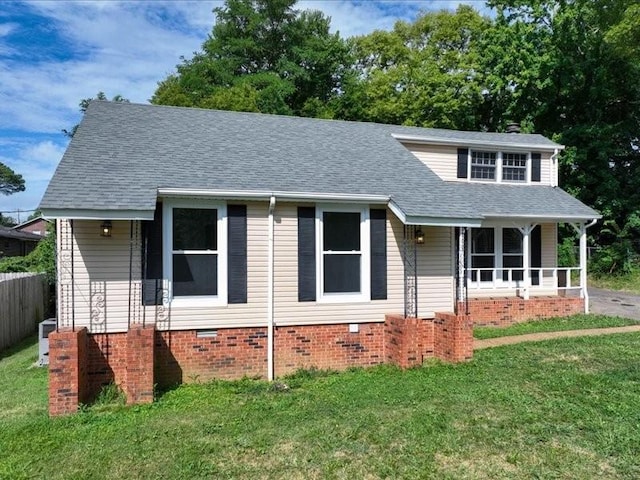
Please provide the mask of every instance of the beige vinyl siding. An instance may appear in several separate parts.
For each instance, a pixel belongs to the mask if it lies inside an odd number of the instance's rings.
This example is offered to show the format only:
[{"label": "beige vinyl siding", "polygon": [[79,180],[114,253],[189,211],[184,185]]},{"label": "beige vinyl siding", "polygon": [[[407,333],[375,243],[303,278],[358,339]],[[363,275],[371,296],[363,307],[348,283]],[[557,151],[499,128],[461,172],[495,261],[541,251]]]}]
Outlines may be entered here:
[{"label": "beige vinyl siding", "polygon": [[[424,164],[443,180],[448,181],[470,181],[466,178],[460,179],[457,178],[457,147],[454,146],[417,144],[413,143],[404,143],[405,147]],[[538,184],[551,185],[553,166],[551,160],[552,152],[541,152],[541,182]],[[509,151],[507,148],[502,151]],[[482,151],[482,148],[477,149]]]},{"label": "beige vinyl siding", "polygon": [[453,259],[452,255],[453,247],[452,229],[447,227],[422,227],[425,238],[425,244],[417,246],[418,266],[418,317],[430,317],[436,312],[449,312],[453,310],[455,292],[454,288]]},{"label": "beige vinyl siding", "polygon": [[401,253],[403,234],[403,225],[391,212],[387,210],[387,300],[377,300],[351,303],[305,302],[298,302],[298,273],[297,256],[298,246],[297,205],[290,203],[280,203],[275,208],[274,279],[274,315],[276,325],[293,325],[343,323],[382,322],[386,313],[402,313],[404,309],[404,272]]},{"label": "beige vinyl siding", "polygon": [[179,307],[171,306],[168,325],[164,324],[158,328],[166,328],[174,330],[193,329],[206,329],[220,327],[255,326],[262,326],[267,324],[267,283],[268,261],[268,204],[264,202],[247,202],[247,304],[229,304],[225,306],[215,306]]},{"label": "beige vinyl siding", "polygon": [[459,180],[457,177],[457,147],[452,146],[415,144],[407,143],[403,145],[408,149],[423,163],[428,167],[437,175],[445,181],[455,181]]},{"label": "beige vinyl siding", "polygon": [[[75,306],[61,305],[59,316],[66,317],[59,320],[63,323],[71,326],[71,316],[75,316],[75,327],[86,326],[90,332],[111,332],[126,331],[128,327],[129,309],[130,221],[113,221],[112,237],[101,237],[100,232],[101,221],[73,220],[73,295]],[[63,255],[58,254],[58,268],[71,274],[71,260]],[[61,235],[71,239],[70,222],[62,219],[57,225]],[[138,248],[132,260],[134,279],[140,277],[140,252]],[[104,309],[101,305],[101,298],[105,299]],[[68,240],[62,239],[63,245]]]},{"label": "beige vinyl siding", "polygon": [[[541,224],[541,240],[542,248],[541,263],[543,268],[555,268],[557,265],[557,224],[547,223],[549,224]],[[553,272],[549,271],[543,271],[543,287],[547,287],[542,291],[548,295],[555,295],[557,292],[554,286]]]}]

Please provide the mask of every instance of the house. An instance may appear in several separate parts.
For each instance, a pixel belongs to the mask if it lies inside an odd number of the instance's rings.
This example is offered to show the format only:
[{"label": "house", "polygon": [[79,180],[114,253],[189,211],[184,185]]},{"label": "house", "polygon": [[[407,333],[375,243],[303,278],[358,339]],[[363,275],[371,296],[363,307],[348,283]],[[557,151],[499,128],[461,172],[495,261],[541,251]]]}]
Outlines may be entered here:
[{"label": "house", "polygon": [[18,231],[10,227],[0,226],[0,258],[15,256],[25,256],[35,249],[38,242],[44,237],[31,233]]},{"label": "house", "polygon": [[[537,134],[469,132],[124,103],[92,102],[52,179],[40,206],[45,217],[56,220],[58,253],[58,332],[51,335],[50,413],[72,412],[103,385],[115,380],[133,403],[152,400],[154,384],[163,386],[193,379],[282,376],[301,367],[342,368],[392,362],[404,367],[418,364],[430,356],[458,362],[472,356],[472,323],[502,323],[587,311],[586,230],[600,215],[558,188],[558,155],[563,147]],[[557,228],[560,223],[572,224],[580,234],[580,265],[557,266]]]},{"label": "house", "polygon": [[42,217],[42,215],[22,223],[13,227],[13,229],[18,231],[31,233],[42,236],[45,236],[49,234],[48,227],[51,221]]}]

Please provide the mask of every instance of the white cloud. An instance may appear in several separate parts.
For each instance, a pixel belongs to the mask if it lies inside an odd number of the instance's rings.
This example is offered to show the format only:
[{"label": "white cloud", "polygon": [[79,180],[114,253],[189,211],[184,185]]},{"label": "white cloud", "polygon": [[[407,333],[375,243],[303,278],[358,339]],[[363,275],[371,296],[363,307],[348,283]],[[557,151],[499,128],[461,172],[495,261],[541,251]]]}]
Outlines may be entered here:
[{"label": "white cloud", "polygon": [[[58,143],[48,140],[31,144],[23,142],[17,146],[15,142],[11,142],[9,148],[3,150],[3,154],[0,158],[0,162],[6,165],[16,173],[22,175],[25,180],[26,191],[7,196],[0,196],[0,211],[12,211],[18,208],[23,210],[36,208],[39,203],[48,183],[66,148],[66,141]],[[6,156],[7,152],[11,156]]]},{"label": "white cloud", "polygon": [[[0,198],[0,211],[11,205],[31,208],[38,203],[63,151],[66,140],[60,132],[60,143],[28,138],[33,134],[54,134],[70,128],[81,120],[78,104],[82,98],[92,97],[99,91],[103,91],[110,97],[118,93],[132,101],[144,103],[151,97],[159,81],[173,71],[181,56],[188,58],[201,48],[214,23],[213,8],[223,5],[223,0],[202,1],[155,1],[151,2],[107,1],[74,2],[64,1],[34,1],[20,7],[24,11],[32,10],[48,20],[48,28],[61,38],[55,45],[57,57],[35,59],[28,52],[39,52],[36,37],[33,45],[17,45],[10,42],[14,33],[30,27],[15,22],[6,12],[0,11],[0,19],[9,19],[0,24],[0,161],[8,164],[27,179],[27,192]],[[410,0],[400,1],[342,0],[303,0],[295,8],[321,10],[332,18],[332,30],[338,30],[343,37],[365,34],[375,29],[390,29],[398,19],[411,20],[419,10],[450,8],[461,2],[451,0],[441,1]],[[2,138],[2,129],[10,132],[11,139]],[[23,137],[16,141],[16,131]]]}]

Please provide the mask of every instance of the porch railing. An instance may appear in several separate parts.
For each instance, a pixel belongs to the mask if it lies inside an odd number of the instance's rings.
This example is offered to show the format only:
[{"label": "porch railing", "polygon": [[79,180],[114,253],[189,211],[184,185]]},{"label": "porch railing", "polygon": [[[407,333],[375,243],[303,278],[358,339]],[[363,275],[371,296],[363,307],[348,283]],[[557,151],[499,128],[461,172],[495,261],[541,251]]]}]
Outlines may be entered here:
[{"label": "porch railing", "polygon": [[584,287],[581,283],[581,267],[554,267],[552,268],[471,268],[467,269],[467,289],[472,290],[527,289],[535,290],[540,289],[571,290],[580,290]]}]

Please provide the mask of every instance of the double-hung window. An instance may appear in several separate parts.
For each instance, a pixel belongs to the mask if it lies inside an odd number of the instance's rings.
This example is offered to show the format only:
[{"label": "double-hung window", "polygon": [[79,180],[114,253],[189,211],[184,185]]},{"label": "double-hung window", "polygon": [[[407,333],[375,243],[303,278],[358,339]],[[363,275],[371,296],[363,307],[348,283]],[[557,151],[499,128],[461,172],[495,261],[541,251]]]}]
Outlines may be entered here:
[{"label": "double-hung window", "polygon": [[496,152],[471,151],[471,179],[488,180],[496,180],[497,177],[496,172]]},{"label": "double-hung window", "polygon": [[225,304],[227,300],[226,249],[226,206],[222,204],[200,203],[196,204],[185,200],[166,201],[164,212],[164,243],[167,247],[164,251],[164,275],[169,278],[172,302],[184,305]]},{"label": "double-hung window", "polygon": [[523,236],[519,229],[513,228],[502,228],[502,266],[503,270],[502,275],[503,281],[522,281],[524,277],[524,273],[522,269],[523,265]]},{"label": "double-hung window", "polygon": [[527,182],[527,154],[523,153],[502,153],[502,180],[508,182]]},{"label": "double-hung window", "polygon": [[370,256],[369,248],[370,238],[368,223],[368,209],[356,209],[358,210],[325,207],[317,209],[317,219],[319,236],[318,241],[318,269],[319,273],[317,282],[318,294],[318,299],[329,301],[360,301],[369,300],[370,284],[369,268]]},{"label": "double-hung window", "polygon": [[[473,180],[492,182],[527,183],[529,179],[528,164],[529,155],[526,153],[486,151],[476,151],[472,150],[469,155],[469,178]],[[463,174],[458,176],[466,179],[466,174],[463,168]]]}]

